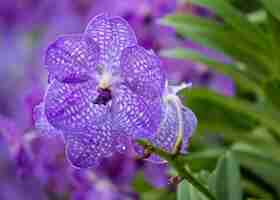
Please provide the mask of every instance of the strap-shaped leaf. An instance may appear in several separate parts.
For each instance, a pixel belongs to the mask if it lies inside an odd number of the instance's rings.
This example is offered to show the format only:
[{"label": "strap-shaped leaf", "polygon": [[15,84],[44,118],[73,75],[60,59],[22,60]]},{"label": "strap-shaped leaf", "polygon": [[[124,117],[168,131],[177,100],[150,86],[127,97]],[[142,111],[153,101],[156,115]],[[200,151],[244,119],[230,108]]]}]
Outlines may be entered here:
[{"label": "strap-shaped leaf", "polygon": [[239,162],[242,167],[246,168],[258,176],[269,185],[273,186],[278,193],[278,199],[280,196],[280,185],[279,187],[280,179],[280,173],[278,173],[280,168],[280,161],[278,160],[272,159],[274,158],[268,155],[270,154],[265,153],[260,149],[255,148],[254,146],[240,143],[235,145],[234,145],[232,149],[233,149],[235,155]]},{"label": "strap-shaped leaf", "polygon": [[211,176],[209,180],[209,185],[211,190],[216,194],[217,200],[242,200],[242,195],[241,180],[239,168],[239,165],[234,156],[231,152],[227,152],[221,159],[219,159],[217,166],[214,172]]},{"label": "strap-shaped leaf", "polygon": [[[271,35],[271,43],[270,56],[273,63],[273,69],[275,73],[276,74],[278,75],[280,71],[280,58],[279,54],[280,48],[280,39],[279,35],[280,31],[280,21],[275,18],[272,14],[268,13],[267,15],[268,27],[269,32]],[[280,10],[279,11],[280,13]]]},{"label": "strap-shaped leaf", "polygon": [[268,11],[276,18],[280,21],[280,1],[278,0],[260,0],[261,2]]},{"label": "strap-shaped leaf", "polygon": [[[280,125],[278,120],[280,117],[278,112],[274,109],[268,105],[256,105],[243,100],[232,97],[226,97],[218,94],[212,91],[204,89],[194,89],[187,91],[181,93],[187,98],[186,104],[191,107],[201,122],[202,118],[206,123],[208,119],[210,124],[216,122],[216,125],[221,120],[221,124],[227,122],[226,126],[234,126],[234,128],[239,128],[239,130],[245,129],[246,130],[251,130],[258,125],[262,125],[267,128],[273,130],[277,136],[280,136]],[[216,110],[221,112],[215,112],[211,111],[211,106],[216,106]]]},{"label": "strap-shaped leaf", "polygon": [[266,82],[264,91],[265,91],[266,94],[268,98],[268,102],[269,101],[274,104],[275,107],[279,110],[280,110],[280,98],[279,94],[280,88],[280,80],[278,79],[273,79],[273,80]]},{"label": "strap-shaped leaf", "polygon": [[[257,75],[252,72],[248,73],[244,69],[240,69],[238,65],[236,64],[225,64],[209,58],[200,54],[200,53],[194,51],[189,49],[177,48],[173,49],[171,49],[162,51],[161,54],[164,56],[172,58],[183,59],[191,60],[192,61],[197,62],[208,65],[211,68],[218,72],[223,73],[229,76],[235,80],[235,81],[241,88],[250,89],[257,91],[259,90],[259,86],[255,83],[259,83],[262,78],[263,77],[257,77]],[[248,78],[247,76],[252,76]]]},{"label": "strap-shaped leaf", "polygon": [[[261,75],[268,75],[270,71],[269,67],[271,62],[270,57],[270,51],[264,51],[260,46],[255,44],[256,41],[252,41],[252,38],[248,39],[244,38],[241,34],[225,24],[197,16],[177,14],[168,16],[161,20],[161,24],[170,26],[176,29],[177,32],[182,35],[206,46],[223,52],[230,56],[234,59],[242,62],[247,64],[248,68],[257,73]],[[269,54],[265,53],[268,52]]]},{"label": "strap-shaped leaf", "polygon": [[231,105],[226,104],[229,102],[223,102],[223,96],[221,96],[222,99],[219,98],[220,95],[210,91],[203,89],[192,88],[190,91],[183,92],[182,95],[187,99],[186,103],[194,112],[199,120],[198,127],[197,131],[201,133],[209,132],[214,133],[218,133],[223,135],[225,140],[230,142],[242,139],[244,137],[250,133],[258,125],[258,121],[256,120],[245,112],[241,112]]},{"label": "strap-shaped leaf", "polygon": [[247,180],[243,178],[242,181],[243,189],[246,194],[250,196],[256,196],[260,198],[261,199],[269,200],[273,200],[274,199],[272,194],[264,188],[257,184],[259,183],[252,181],[254,180]]},{"label": "strap-shaped leaf", "polygon": [[191,14],[176,14],[172,15],[168,15],[163,19],[159,21],[162,25],[177,26],[178,29],[184,30],[183,34],[186,31],[196,33],[203,33],[205,34],[209,32],[209,33],[213,33],[220,34],[219,36],[223,36],[224,35],[226,36],[234,32],[234,34],[235,38],[231,38],[236,42],[240,42],[241,41],[246,43],[246,45],[250,45],[255,48],[259,48],[260,44],[256,44],[256,41],[253,41],[252,38],[247,39],[247,38],[242,37],[242,35],[230,26],[224,23],[207,18],[198,16],[195,16]]},{"label": "strap-shaped leaf", "polygon": [[208,200],[208,198],[206,197],[198,191],[198,190],[185,180],[184,180],[178,185],[177,194],[177,200]]},{"label": "strap-shaped leaf", "polygon": [[192,153],[182,157],[184,160],[193,171],[197,171],[201,170],[207,166],[207,169],[212,169],[215,167],[217,159],[225,152],[225,149],[223,148],[208,148],[208,149],[201,151],[196,152],[192,152]]},{"label": "strap-shaped leaf", "polygon": [[253,41],[264,41],[261,43],[262,47],[266,48],[268,47],[266,43],[267,42],[267,38],[261,28],[254,24],[250,23],[242,13],[231,5],[229,1],[223,0],[191,0],[191,2],[199,5],[207,7],[212,10],[221,17],[223,18],[224,22],[230,25],[237,31],[241,34],[248,39],[250,39]]}]

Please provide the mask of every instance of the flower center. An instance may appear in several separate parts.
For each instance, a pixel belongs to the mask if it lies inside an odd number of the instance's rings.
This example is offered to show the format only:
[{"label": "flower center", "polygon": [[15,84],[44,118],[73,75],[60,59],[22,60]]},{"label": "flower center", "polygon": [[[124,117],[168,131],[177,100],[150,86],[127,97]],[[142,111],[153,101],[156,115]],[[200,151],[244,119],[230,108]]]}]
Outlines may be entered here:
[{"label": "flower center", "polygon": [[114,81],[112,73],[109,72],[104,70],[99,77],[99,83],[97,89],[98,95],[96,99],[94,100],[94,104],[102,105],[106,105],[112,98],[112,85]]},{"label": "flower center", "polygon": [[106,105],[112,98],[112,91],[115,87],[120,81],[121,80],[118,74],[111,71],[112,70],[108,70],[103,66],[99,66],[101,71],[98,75],[97,77],[98,83],[97,89],[98,95],[96,99],[94,100],[94,104],[102,105]]},{"label": "flower center", "polygon": [[99,94],[96,99],[95,99],[93,103],[95,104],[102,105],[106,105],[112,98],[112,94],[110,89],[108,88],[102,89],[104,88],[98,88],[97,90]]}]

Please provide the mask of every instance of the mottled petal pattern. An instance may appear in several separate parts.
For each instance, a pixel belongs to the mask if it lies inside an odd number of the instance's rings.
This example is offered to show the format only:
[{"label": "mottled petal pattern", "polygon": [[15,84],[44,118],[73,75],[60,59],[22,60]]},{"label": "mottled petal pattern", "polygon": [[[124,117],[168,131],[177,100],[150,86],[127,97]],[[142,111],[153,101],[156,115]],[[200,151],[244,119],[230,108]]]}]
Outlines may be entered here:
[{"label": "mottled petal pattern", "polygon": [[91,130],[93,131],[83,133],[73,134],[68,134],[66,137],[66,151],[68,158],[73,165],[77,167],[83,168],[87,168],[89,167],[98,165],[101,158],[107,157],[111,155],[114,150],[112,132],[104,130]]},{"label": "mottled petal pattern", "polygon": [[183,147],[182,149],[184,153],[187,151],[187,147],[190,139],[192,135],[195,131],[198,122],[196,117],[194,113],[188,108],[184,106],[182,106],[183,118],[184,122],[184,134],[185,132],[184,139]]},{"label": "mottled petal pattern", "polygon": [[144,97],[149,99],[153,99],[158,97],[162,95],[165,83],[165,79],[164,74],[161,67],[161,63],[159,59],[152,51],[148,51],[143,48],[139,46],[130,47],[125,49],[122,53],[121,60],[121,74],[123,78],[126,82],[129,87],[136,93]]},{"label": "mottled petal pattern", "polygon": [[121,85],[117,91],[113,100],[112,110],[113,112],[113,122],[114,128],[118,130],[123,130],[124,134],[136,137],[143,137],[147,135],[151,135],[155,133],[159,125],[160,115],[161,114],[160,110],[160,106],[158,106],[160,103],[159,99],[153,101],[153,102],[145,100],[145,99],[131,91],[127,86]]},{"label": "mottled petal pattern", "polygon": [[97,42],[100,48],[100,63],[107,67],[112,68],[119,66],[119,59],[124,48],[131,46],[137,45],[137,40],[134,32],[130,26],[125,20],[120,17],[111,17],[107,14],[101,14],[92,19],[85,30],[85,34],[90,36],[93,40]]},{"label": "mottled petal pattern", "polygon": [[38,105],[34,108],[34,110],[33,117],[35,122],[35,126],[36,128],[42,135],[47,136],[55,136],[62,135],[62,131],[58,130],[51,125],[48,121],[45,115],[44,106],[44,104],[42,103]]},{"label": "mottled petal pattern", "polygon": [[99,48],[97,43],[92,39],[84,35],[67,35],[59,38],[53,43],[48,47],[46,54],[45,60],[45,64],[50,74],[51,74],[58,80],[64,82],[81,82],[90,79],[90,73],[94,73],[99,59]]},{"label": "mottled petal pattern", "polygon": [[[161,124],[160,129],[153,142],[168,151],[171,151],[174,146],[175,143],[177,138],[178,128],[178,123],[179,123],[177,113],[175,106],[171,104],[167,104],[165,112],[165,115]],[[191,136],[196,127],[197,121],[195,116],[191,110],[187,108],[182,106],[183,121],[184,131],[184,141],[182,149],[186,149],[189,139]]]},{"label": "mottled petal pattern", "polygon": [[96,90],[96,82],[92,80],[90,81],[73,84],[68,84],[62,83],[58,81],[53,81],[49,87],[45,99],[45,112],[48,120],[55,128],[63,130],[74,131],[79,131],[83,130],[88,127],[92,127],[93,128],[99,124],[107,116],[109,105],[98,105],[93,103],[96,98],[97,98],[98,94]]}]

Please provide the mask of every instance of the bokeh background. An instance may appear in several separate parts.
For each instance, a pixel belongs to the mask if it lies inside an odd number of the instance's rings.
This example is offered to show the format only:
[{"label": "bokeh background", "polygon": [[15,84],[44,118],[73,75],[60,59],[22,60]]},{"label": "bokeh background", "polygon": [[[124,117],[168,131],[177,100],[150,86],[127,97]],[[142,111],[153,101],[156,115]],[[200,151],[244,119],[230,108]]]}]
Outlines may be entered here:
[{"label": "bokeh background", "polygon": [[[93,199],[108,200],[131,200],[138,199],[153,200],[160,199],[169,200],[176,199],[176,184],[170,182],[169,178],[172,172],[167,165],[157,165],[138,160],[128,155],[117,155],[109,160],[104,160],[103,165],[96,169],[81,170],[71,167],[64,155],[64,145],[60,138],[46,138],[41,136],[35,128],[32,109],[42,100],[47,80],[47,74],[43,63],[44,53],[49,43],[55,40],[60,34],[79,33],[83,31],[88,21],[97,14],[104,12],[124,17],[128,21],[135,31],[140,44],[147,49],[152,49],[160,54],[162,50],[178,47],[190,49],[214,60],[224,63],[233,63],[232,59],[220,51],[211,49],[177,33],[173,28],[161,25],[160,19],[172,13],[190,14],[217,21],[223,21],[218,16],[208,9],[192,4],[187,1],[171,0],[6,0],[0,0],[0,7],[0,200],[89,200]],[[236,95],[236,87],[234,81],[227,76],[209,69],[207,65],[197,62],[168,58],[161,56],[164,68],[171,82],[175,84],[192,82],[194,88],[203,87],[229,98]],[[211,134],[211,138],[207,136],[191,147],[190,151],[197,151],[198,147],[206,143],[217,144],[228,144],[220,134]],[[202,161],[195,164],[193,168],[202,169],[205,165]],[[245,10],[254,7],[246,3],[239,3]],[[250,100],[250,94],[245,94],[246,98]],[[215,119],[215,111],[211,114]],[[201,109],[208,109],[211,107],[205,107]],[[249,177],[254,176],[249,173]]]}]

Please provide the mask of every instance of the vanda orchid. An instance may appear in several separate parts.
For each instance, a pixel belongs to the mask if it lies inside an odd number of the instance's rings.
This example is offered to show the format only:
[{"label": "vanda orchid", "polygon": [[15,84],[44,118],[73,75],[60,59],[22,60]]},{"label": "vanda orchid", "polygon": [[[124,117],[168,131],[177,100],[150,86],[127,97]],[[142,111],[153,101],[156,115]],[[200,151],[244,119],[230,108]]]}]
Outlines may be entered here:
[{"label": "vanda orchid", "polygon": [[172,151],[173,146],[176,145],[177,137],[184,137],[183,147],[185,148],[188,140],[195,127],[197,122],[193,113],[182,105],[175,93],[171,92],[164,74],[159,57],[151,50],[147,50],[137,44],[136,36],[129,24],[122,17],[112,17],[107,14],[100,14],[91,20],[82,34],[76,34],[62,36],[48,46],[45,57],[45,65],[49,75],[49,82],[43,102],[35,108],[37,127],[42,131],[51,134],[61,134],[65,140],[66,146],[66,153],[70,161],[75,167],[86,168],[98,165],[102,158],[109,157],[116,152],[123,152],[127,150],[132,142],[140,138],[147,139],[155,145],[168,151]]},{"label": "vanda orchid", "polygon": [[279,150],[280,142],[280,56],[280,0],[274,0],[210,0],[126,0],[120,1],[102,0],[1,0],[0,6],[0,200],[187,200],[280,200]]}]

